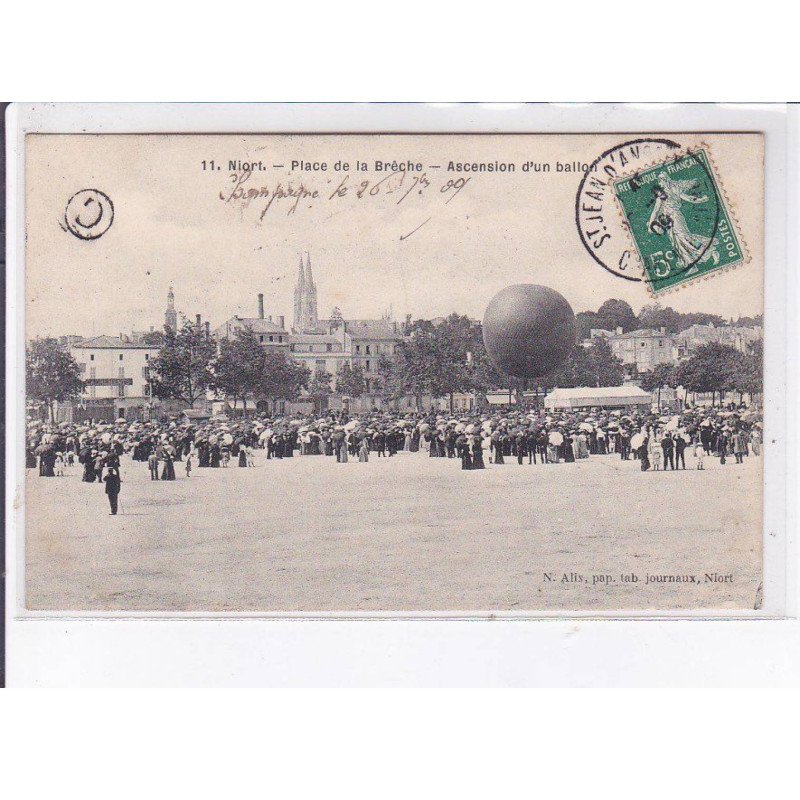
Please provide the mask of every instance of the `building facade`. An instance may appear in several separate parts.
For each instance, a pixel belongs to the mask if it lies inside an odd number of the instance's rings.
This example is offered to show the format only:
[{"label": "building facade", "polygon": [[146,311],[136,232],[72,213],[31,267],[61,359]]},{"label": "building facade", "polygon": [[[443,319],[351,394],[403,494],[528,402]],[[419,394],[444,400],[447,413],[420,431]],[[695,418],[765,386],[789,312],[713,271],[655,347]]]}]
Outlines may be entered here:
[{"label": "building facade", "polygon": [[150,374],[150,360],[157,356],[159,348],[133,341],[128,337],[98,336],[75,342],[70,346],[70,353],[78,364],[84,388],[78,401],[60,405],[58,416],[66,421],[77,421],[83,419],[99,419],[110,421],[120,418],[132,420],[148,418],[151,407]]}]

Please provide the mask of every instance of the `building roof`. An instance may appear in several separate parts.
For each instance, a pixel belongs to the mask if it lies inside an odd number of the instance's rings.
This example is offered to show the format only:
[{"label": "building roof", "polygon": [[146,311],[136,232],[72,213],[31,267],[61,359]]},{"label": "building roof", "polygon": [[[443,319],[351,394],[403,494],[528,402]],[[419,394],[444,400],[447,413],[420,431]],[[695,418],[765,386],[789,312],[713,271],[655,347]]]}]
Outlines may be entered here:
[{"label": "building roof", "polygon": [[75,342],[71,345],[73,348],[88,349],[137,349],[158,350],[159,346],[124,340],[119,337],[113,337],[104,335],[100,335]]},{"label": "building roof", "polygon": [[325,344],[329,343],[343,345],[342,338],[334,334],[320,333],[292,333],[290,337],[291,344]]},{"label": "building roof", "polygon": [[629,339],[650,337],[655,338],[670,338],[674,335],[664,331],[665,332],[653,329],[639,329],[621,334],[613,334],[612,338],[616,340],[623,339]]},{"label": "building roof", "polygon": [[260,334],[287,334],[288,332],[286,328],[279,325],[266,319],[257,318],[246,318],[237,316],[233,316],[214,331],[215,334],[223,333],[229,325],[233,328],[244,326],[248,327],[253,333]]},{"label": "building roof", "polygon": [[346,331],[352,338],[361,339],[393,339],[402,338],[395,323],[385,320],[354,320],[352,321],[346,321]]},{"label": "building roof", "polygon": [[628,385],[628,386],[594,387],[556,388],[545,397],[545,406],[563,405],[575,407],[582,406],[628,405],[651,404],[652,396],[640,388]]}]

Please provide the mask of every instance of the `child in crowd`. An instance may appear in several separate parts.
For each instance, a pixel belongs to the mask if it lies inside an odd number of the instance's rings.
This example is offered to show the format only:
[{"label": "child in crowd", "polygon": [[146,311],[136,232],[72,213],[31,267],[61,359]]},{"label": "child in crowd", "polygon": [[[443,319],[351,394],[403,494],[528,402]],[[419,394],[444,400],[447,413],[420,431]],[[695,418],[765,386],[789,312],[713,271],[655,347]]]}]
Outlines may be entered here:
[{"label": "child in crowd", "polygon": [[695,454],[697,461],[697,470],[704,470],[704,448],[702,443],[698,442],[695,448]]}]

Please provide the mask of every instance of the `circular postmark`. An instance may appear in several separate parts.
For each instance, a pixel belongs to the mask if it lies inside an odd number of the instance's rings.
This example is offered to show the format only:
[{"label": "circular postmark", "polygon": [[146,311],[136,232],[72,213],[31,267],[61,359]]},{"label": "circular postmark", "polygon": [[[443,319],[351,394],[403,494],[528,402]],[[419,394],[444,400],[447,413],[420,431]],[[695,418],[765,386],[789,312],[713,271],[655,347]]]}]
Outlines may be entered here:
[{"label": "circular postmark", "polygon": [[107,232],[114,220],[114,207],[112,201],[104,192],[94,189],[83,189],[74,194],[69,200],[66,207],[64,217],[65,229],[80,239],[89,241],[97,239]]},{"label": "circular postmark", "polygon": [[615,204],[613,182],[653,163],[659,159],[667,159],[672,153],[680,150],[681,145],[669,139],[657,138],[640,138],[622,143],[607,150],[595,159],[584,174],[577,191],[575,209],[576,225],[582,242],[589,255],[608,272],[626,280],[640,282],[644,280],[636,263],[636,256],[632,249],[630,239],[625,229],[625,224]]}]

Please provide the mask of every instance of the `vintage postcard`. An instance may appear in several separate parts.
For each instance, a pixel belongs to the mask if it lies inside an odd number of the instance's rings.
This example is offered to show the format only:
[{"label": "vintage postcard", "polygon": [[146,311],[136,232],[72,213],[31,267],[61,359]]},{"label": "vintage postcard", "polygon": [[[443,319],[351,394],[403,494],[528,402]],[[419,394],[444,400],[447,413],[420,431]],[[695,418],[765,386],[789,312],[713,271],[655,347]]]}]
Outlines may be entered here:
[{"label": "vintage postcard", "polygon": [[24,509],[24,610],[32,612],[470,615],[761,610],[764,600],[764,420],[765,143],[763,133],[673,132],[658,133],[440,134],[195,134],[29,133],[24,142],[26,395]]}]

